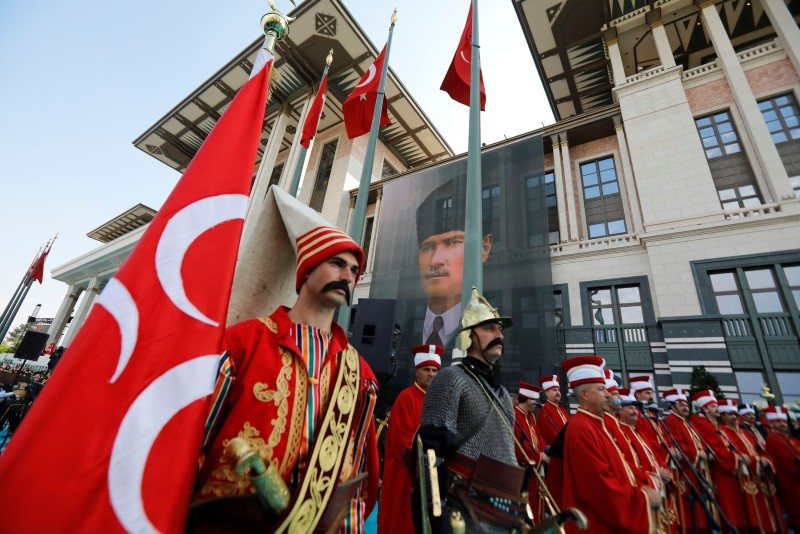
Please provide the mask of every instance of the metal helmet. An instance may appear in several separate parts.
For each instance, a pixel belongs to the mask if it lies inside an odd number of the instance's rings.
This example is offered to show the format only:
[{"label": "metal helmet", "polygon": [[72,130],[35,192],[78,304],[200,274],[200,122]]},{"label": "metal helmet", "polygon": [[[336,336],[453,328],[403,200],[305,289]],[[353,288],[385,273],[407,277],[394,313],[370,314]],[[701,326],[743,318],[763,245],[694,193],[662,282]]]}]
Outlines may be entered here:
[{"label": "metal helmet", "polygon": [[464,352],[471,346],[470,331],[476,327],[488,323],[495,323],[499,324],[504,328],[508,328],[512,326],[512,321],[510,317],[501,316],[496,308],[492,307],[488,301],[478,293],[477,289],[473,287],[471,293],[470,298],[463,310],[460,319],[460,325],[458,337],[458,348]]}]

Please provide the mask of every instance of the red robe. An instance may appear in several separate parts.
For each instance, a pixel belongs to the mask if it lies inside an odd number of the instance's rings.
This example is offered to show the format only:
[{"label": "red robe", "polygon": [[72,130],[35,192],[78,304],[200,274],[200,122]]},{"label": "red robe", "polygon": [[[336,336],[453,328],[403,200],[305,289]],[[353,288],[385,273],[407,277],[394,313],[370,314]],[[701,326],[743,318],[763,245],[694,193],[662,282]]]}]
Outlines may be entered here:
[{"label": "red robe", "polygon": [[[635,427],[624,423],[620,423],[620,428],[627,439],[638,460],[641,469],[651,477],[651,486],[655,488],[663,487],[665,498],[661,509],[654,520],[658,526],[658,532],[675,533],[678,528],[678,505],[674,486],[670,485],[664,486],[664,482],[660,481],[659,466],[655,456],[649,447],[639,435]],[[658,479],[659,486],[655,485]]]},{"label": "red robe", "polygon": [[659,466],[663,467],[667,467],[667,454],[662,444],[660,434],[661,430],[658,426],[658,423],[649,417],[645,417],[644,410],[639,410],[639,415],[635,426],[639,437],[643,440],[654,455]]},{"label": "red robe", "polygon": [[639,485],[648,485],[655,488],[655,484],[651,477],[651,472],[646,470],[640,460],[629,439],[625,434],[622,427],[623,426],[617,418],[609,413],[604,413],[604,423],[615,444],[622,454],[624,459],[632,471]]},{"label": "red robe", "polygon": [[[515,451],[518,463],[522,466],[528,466],[529,462],[533,463],[536,470],[540,466],[542,457],[543,445],[535,419],[532,413],[527,413],[515,407],[515,420],[514,433],[523,450],[515,446]],[[529,495],[529,503],[534,516],[534,522],[539,523],[546,509],[539,496],[539,485],[537,475],[532,473],[528,489]]]},{"label": "red robe", "polygon": [[378,531],[382,533],[402,532],[413,533],[414,529],[412,518],[411,501],[411,494],[413,482],[411,474],[403,459],[403,451],[412,448],[414,436],[419,426],[425,393],[415,382],[400,393],[393,404],[387,432],[386,445],[384,456],[383,484],[378,513]]},{"label": "red robe", "polygon": [[[564,491],[563,498],[565,507],[576,507],[584,512],[589,522],[589,532],[600,534],[626,534],[648,533],[651,529],[650,509],[648,497],[626,464],[606,428],[602,418],[579,408],[566,430],[564,465]],[[567,526],[567,533],[579,532],[571,521]]]},{"label": "red robe", "polygon": [[[569,413],[561,406],[547,399],[537,414],[537,426],[541,432],[541,436],[547,446],[552,445],[556,438],[570,418]],[[551,456],[547,471],[547,475],[545,480],[549,490],[557,504],[562,508],[563,478],[563,458]]]},{"label": "red robe", "polygon": [[777,432],[770,432],[766,439],[766,449],[775,465],[776,474],[780,499],[789,516],[790,526],[796,531],[800,531],[800,439]]},{"label": "red robe", "polygon": [[738,480],[739,459],[738,455],[731,451],[718,426],[706,417],[695,414],[691,416],[690,423],[710,453],[709,458],[711,477],[717,489],[718,502],[724,514],[734,526],[738,526],[742,516],[743,499]]},{"label": "red robe", "polygon": [[[271,460],[289,486],[299,484],[305,474],[305,465],[299,465],[298,457],[307,414],[308,391],[315,382],[319,383],[319,404],[314,415],[319,422],[326,412],[336,377],[338,354],[348,347],[347,335],[337,324],[333,324],[331,341],[318,378],[309,377],[306,363],[295,341],[295,325],[288,315],[288,308],[280,307],[270,317],[245,321],[228,328],[225,335],[227,359],[223,361],[213,401],[204,448],[207,452],[202,463],[193,500],[202,500],[225,496],[254,494],[255,490],[247,477],[238,477],[223,452],[228,440],[238,436],[243,438],[266,459]],[[343,482],[366,470],[369,474],[350,506],[348,522],[354,531],[363,531],[363,522],[374,506],[377,496],[379,466],[373,414],[378,382],[365,360],[360,358],[360,380],[354,415],[340,477]]]},{"label": "red robe", "polygon": [[748,526],[756,529],[760,532],[777,532],[779,528],[777,520],[770,509],[770,504],[761,486],[761,471],[760,458],[755,448],[739,427],[732,428],[722,424],[721,429],[726,438],[738,454],[743,455],[751,460],[744,473],[740,470],[740,485],[745,504],[740,509],[739,514],[744,517],[737,518],[743,527]]},{"label": "red robe", "polygon": [[[703,449],[703,443],[685,419],[674,413],[669,413],[664,420],[664,429],[671,446],[677,445],[688,459],[688,463],[680,454],[680,466],[670,465],[670,470],[681,497],[677,507],[677,522],[682,533],[693,532],[693,521],[696,520],[700,529],[706,528],[707,519],[701,504],[697,502],[694,503],[694,510],[690,509],[689,500],[691,489],[683,479],[684,475],[696,488],[700,489],[700,483],[688,464],[690,464],[701,473],[706,467],[699,462],[698,455]],[[673,445],[672,439],[676,440]]]}]

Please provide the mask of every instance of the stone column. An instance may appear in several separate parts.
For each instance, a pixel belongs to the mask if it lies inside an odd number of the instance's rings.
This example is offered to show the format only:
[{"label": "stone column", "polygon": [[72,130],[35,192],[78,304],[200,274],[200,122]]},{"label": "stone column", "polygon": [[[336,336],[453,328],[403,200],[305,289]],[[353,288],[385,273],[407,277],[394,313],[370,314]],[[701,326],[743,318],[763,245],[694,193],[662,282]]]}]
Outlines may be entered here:
[{"label": "stone column", "polygon": [[375,255],[374,253],[377,241],[378,227],[380,220],[380,211],[382,199],[382,189],[377,189],[377,197],[375,207],[373,214],[373,223],[370,240],[370,256],[368,260],[367,271],[372,272],[374,267]]},{"label": "stone column", "polygon": [[563,169],[566,197],[566,206],[568,211],[569,227],[570,231],[569,236],[570,241],[581,240],[581,232],[577,220],[577,212],[578,208],[581,204],[576,197],[577,193],[574,186],[572,172],[572,164],[569,153],[569,148],[566,131],[559,134],[561,138],[561,150],[563,158]]},{"label": "stone column", "polygon": [[657,8],[645,14],[647,24],[650,26],[658,54],[660,62],[665,69],[676,66],[674,55],[661,19],[661,9]]},{"label": "stone column", "polygon": [[800,74],[800,29],[794,19],[788,8],[783,0],[752,0],[761,3],[771,22],[778,36],[780,42],[796,71]]},{"label": "stone column", "polygon": [[78,298],[83,290],[74,284],[69,286],[67,293],[63,300],[53,321],[48,330],[48,337],[46,346],[52,343],[57,343],[61,337],[77,302]]},{"label": "stone column", "polygon": [[569,239],[569,228],[567,220],[567,213],[570,208],[566,203],[564,188],[565,188],[559,138],[558,134],[551,135],[554,165],[554,185],[556,193],[557,208],[559,223],[560,241],[567,242]]},{"label": "stone column", "polygon": [[619,46],[616,28],[612,27],[605,31],[603,37],[606,43],[607,48],[610,61],[614,85],[616,88],[626,82],[626,76]]},{"label": "stone column", "polygon": [[639,198],[633,174],[633,170],[622,120],[620,114],[613,117],[620,154],[620,158],[622,166],[622,180],[618,180],[620,184],[622,197],[627,200],[629,211],[629,220],[628,233],[637,234],[643,230],[643,223]]},{"label": "stone column", "polygon": [[752,143],[755,160],[758,170],[757,175],[768,187],[762,191],[765,203],[778,202],[795,196],[788,179],[787,173],[759,109],[755,97],[714,4],[714,0],[695,0],[699,7],[703,22],[718,57],[718,63],[725,75],[736,105],[743,119],[743,128]]},{"label": "stone column", "polygon": [[286,126],[289,122],[289,111],[285,106],[275,119],[264,151],[264,155],[261,159],[253,186],[250,192],[250,199],[247,203],[247,212],[242,233],[242,242],[244,242],[244,237],[251,231],[250,226],[255,215],[266,197],[269,186],[269,179],[283,141],[283,135],[286,131]]},{"label": "stone column", "polygon": [[[290,185],[291,180],[294,175],[298,162],[300,150],[302,146],[300,142],[302,138],[302,130],[310,107],[315,96],[313,93],[309,93],[301,108],[300,117],[295,135],[285,164],[280,179],[279,184],[284,190],[288,190]],[[311,139],[306,155],[307,156],[313,146],[314,139]],[[305,167],[306,160],[302,163]],[[306,156],[305,160],[309,159]]]},{"label": "stone column", "polygon": [[101,281],[99,277],[95,276],[90,280],[84,297],[70,325],[69,331],[62,344],[64,347],[68,347],[72,342],[85,321],[90,309],[93,304],[96,297],[99,292]]}]

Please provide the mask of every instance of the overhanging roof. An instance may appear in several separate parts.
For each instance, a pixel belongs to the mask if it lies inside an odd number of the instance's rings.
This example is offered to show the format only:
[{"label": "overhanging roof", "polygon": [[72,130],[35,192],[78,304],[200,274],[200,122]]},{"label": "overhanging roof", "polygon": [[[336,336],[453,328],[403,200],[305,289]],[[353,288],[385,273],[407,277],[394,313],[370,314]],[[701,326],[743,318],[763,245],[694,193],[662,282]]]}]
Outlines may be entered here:
[{"label": "overhanging roof", "polygon": [[[316,90],[328,50],[334,49],[334,58],[329,75],[328,94],[319,127],[321,133],[342,123],[341,105],[379,52],[339,0],[307,0],[289,14],[297,19],[290,23],[289,36],[277,43],[275,67],[271,82],[271,92],[258,158],[259,162],[278,115],[284,107],[289,110],[292,120],[286,131],[282,133],[282,150],[288,149],[297,131],[303,102]],[[257,51],[262,45],[264,37],[260,37],[134,141],[135,146],[177,170],[183,171],[236,93],[248,78]],[[385,92],[392,124],[380,130],[380,140],[409,168],[452,156],[452,150],[390,68]]]},{"label": "overhanging roof", "polygon": [[[716,53],[701,22],[697,6],[692,0],[512,0],[556,120],[561,120],[609,105],[614,101],[612,78],[602,31],[609,29],[615,33],[620,47],[626,77],[660,64],[649,22],[662,22],[676,62],[687,70],[714,60]],[[749,48],[758,42],[774,39],[775,32],[760,2],[740,0],[721,0],[715,5],[735,49]],[[787,7],[797,22],[800,17],[800,0],[788,0]]]},{"label": "overhanging roof", "polygon": [[107,243],[132,231],[149,223],[154,217],[157,211],[140,203],[88,233],[87,236],[103,243]]}]

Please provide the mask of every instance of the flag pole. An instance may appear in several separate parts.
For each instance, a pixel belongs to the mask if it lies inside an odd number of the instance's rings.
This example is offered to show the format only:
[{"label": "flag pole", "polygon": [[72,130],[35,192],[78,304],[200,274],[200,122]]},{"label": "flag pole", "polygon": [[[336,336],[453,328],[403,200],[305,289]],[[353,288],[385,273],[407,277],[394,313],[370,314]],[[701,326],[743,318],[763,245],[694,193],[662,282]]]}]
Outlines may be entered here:
[{"label": "flag pole", "polygon": [[3,313],[0,320],[0,341],[2,341],[10,328],[14,318],[17,314],[34,280],[34,270],[38,268],[40,261],[43,264],[52,247],[52,246],[58,235],[58,233],[43,246],[41,246],[34,259],[25,274],[21,282]]},{"label": "flag pole", "polygon": [[[395,8],[392,15],[381,74],[364,161],[361,174],[355,206],[348,234],[357,244],[362,245],[362,236],[365,222],[367,203],[379,128],[382,111],[392,38],[394,27],[397,20],[397,9]],[[346,331],[349,322],[350,306],[341,306],[337,321]]]},{"label": "flag pole", "polygon": [[[289,189],[289,194],[296,198],[302,173],[303,167],[307,153],[307,149],[301,145],[292,180]],[[323,73],[320,79],[320,85],[327,74],[332,63],[333,49],[330,50],[326,58],[326,65],[323,71]],[[303,135],[302,130],[299,135]]]},{"label": "flag pole", "polygon": [[397,9],[395,8],[391,18],[391,22],[386,47],[386,51],[382,68],[379,84],[365,156],[361,174],[354,212],[351,221],[349,232],[350,237],[360,245],[362,241],[362,235],[365,222],[369,186],[371,178],[383,103],[385,96],[385,87],[393,32],[397,17]]},{"label": "flag pole", "polygon": [[472,286],[476,287],[479,293],[483,295],[483,269],[481,249],[483,236],[482,227],[482,196],[480,101],[480,58],[478,12],[478,0],[472,0],[472,33],[470,75],[470,103],[465,216],[465,234],[462,291],[462,307],[469,301]]},{"label": "flag pole", "polygon": [[17,313],[21,302],[25,297],[32,282],[31,272],[46,247],[41,245],[34,258],[6,307],[0,319],[0,341],[1,343],[10,328],[10,325]]}]

